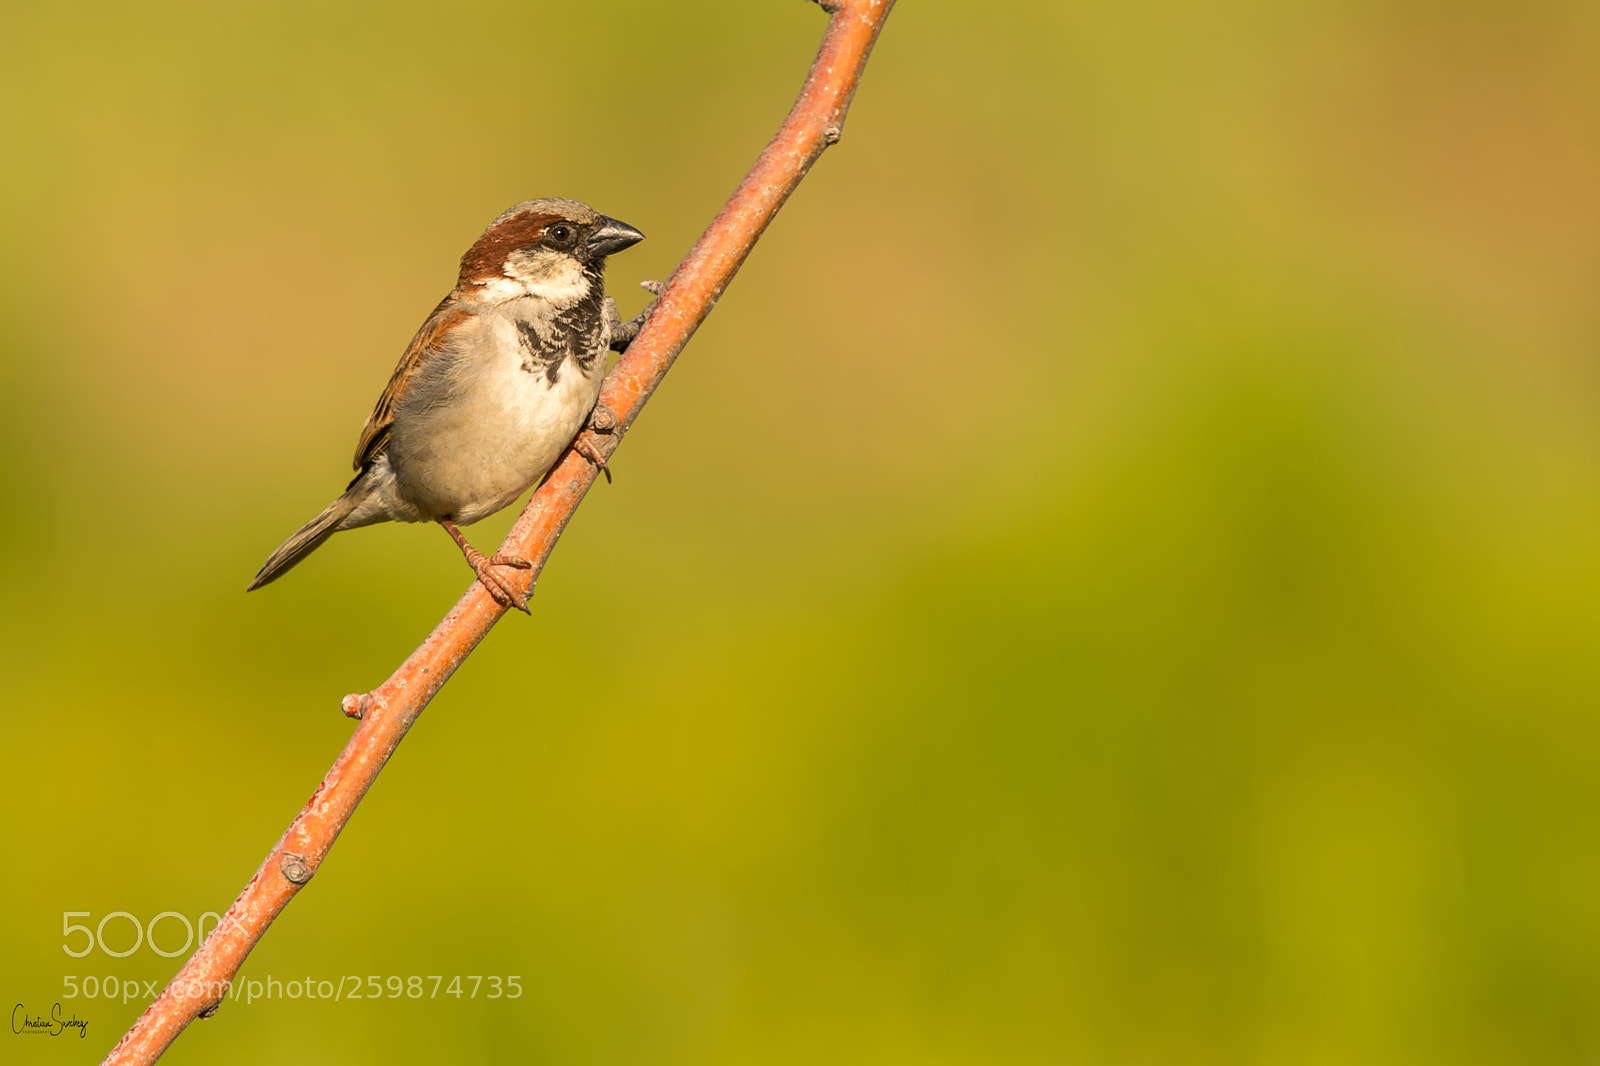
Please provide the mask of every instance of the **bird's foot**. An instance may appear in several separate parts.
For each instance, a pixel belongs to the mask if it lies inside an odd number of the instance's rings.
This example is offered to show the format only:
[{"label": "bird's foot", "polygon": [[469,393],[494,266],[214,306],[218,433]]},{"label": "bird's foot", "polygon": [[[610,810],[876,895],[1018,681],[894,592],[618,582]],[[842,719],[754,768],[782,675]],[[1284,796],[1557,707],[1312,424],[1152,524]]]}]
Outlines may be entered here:
[{"label": "bird's foot", "polygon": [[505,575],[497,573],[495,568],[502,567],[517,570],[532,569],[532,563],[521,557],[500,553],[491,558],[469,544],[454,522],[441,518],[440,523],[456,542],[484,588],[501,607],[514,607],[529,614],[529,600],[532,590],[523,591],[517,582],[508,581]]},{"label": "bird's foot", "polygon": [[605,477],[608,484],[612,484],[612,475],[605,458],[586,435],[589,431],[584,431],[573,442],[573,450],[599,468]]},{"label": "bird's foot", "polygon": [[[608,298],[606,311],[611,321],[610,348],[622,353],[638,335],[656,306],[657,300],[653,300],[637,315],[625,322],[620,320],[620,314],[616,309],[614,301]],[[660,281],[646,281],[639,284],[658,298],[665,289],[665,283]]]},{"label": "bird's foot", "polygon": [[525,613],[531,613],[529,605],[531,589],[523,592],[518,583],[508,580],[494,569],[500,567],[518,570],[531,569],[532,564],[525,559],[498,554],[491,559],[474,550],[466,556],[480,582],[501,607],[516,607]]},{"label": "bird's foot", "polygon": [[504,566],[520,570],[532,569],[533,564],[528,560],[519,556],[498,553],[488,560],[491,565]]},{"label": "bird's foot", "polygon": [[573,450],[599,468],[604,475],[608,484],[612,484],[612,475],[604,456],[596,446],[593,439],[595,435],[613,433],[620,421],[615,412],[605,404],[601,403],[594,408],[586,425],[573,442]]}]

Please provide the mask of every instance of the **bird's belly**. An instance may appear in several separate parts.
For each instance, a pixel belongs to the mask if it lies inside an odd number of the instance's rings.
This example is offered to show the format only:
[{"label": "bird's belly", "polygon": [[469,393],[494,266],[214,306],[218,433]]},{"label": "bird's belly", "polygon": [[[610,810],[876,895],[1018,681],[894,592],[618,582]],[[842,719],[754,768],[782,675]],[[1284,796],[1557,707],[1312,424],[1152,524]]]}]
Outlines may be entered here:
[{"label": "bird's belly", "polygon": [[564,362],[553,385],[545,373],[530,372],[510,353],[504,353],[461,383],[449,402],[408,418],[404,427],[397,423],[390,452],[395,468],[397,488],[427,520],[446,516],[461,524],[472,523],[507,506],[542,477],[564,453],[597,400],[603,367],[587,378],[571,360]]}]

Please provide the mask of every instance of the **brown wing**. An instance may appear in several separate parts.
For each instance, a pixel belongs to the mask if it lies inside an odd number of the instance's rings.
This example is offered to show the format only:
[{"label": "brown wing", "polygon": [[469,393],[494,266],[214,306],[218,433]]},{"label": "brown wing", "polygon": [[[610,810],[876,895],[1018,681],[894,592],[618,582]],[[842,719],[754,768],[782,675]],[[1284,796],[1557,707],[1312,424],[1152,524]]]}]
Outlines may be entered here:
[{"label": "brown wing", "polygon": [[451,328],[469,315],[459,304],[456,293],[452,292],[439,304],[414,337],[393,372],[389,381],[367,421],[358,441],[353,464],[356,470],[363,470],[387,444],[393,421],[393,407],[416,372],[441,350]]}]

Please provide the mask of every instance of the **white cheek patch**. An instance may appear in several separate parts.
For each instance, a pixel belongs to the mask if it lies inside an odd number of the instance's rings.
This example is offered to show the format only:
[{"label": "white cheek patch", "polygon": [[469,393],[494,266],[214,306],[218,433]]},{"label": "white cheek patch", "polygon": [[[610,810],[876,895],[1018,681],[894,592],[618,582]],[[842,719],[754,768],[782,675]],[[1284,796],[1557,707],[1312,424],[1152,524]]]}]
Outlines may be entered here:
[{"label": "white cheek patch", "polygon": [[528,294],[524,284],[506,277],[491,277],[479,282],[482,297],[492,302],[499,302],[519,298]]},{"label": "white cheek patch", "polygon": [[[561,307],[568,306],[588,296],[589,284],[581,265],[571,256],[544,251],[532,254],[514,253],[507,260],[502,272],[516,295],[529,295],[541,298]],[[490,282],[491,287],[504,284],[497,278]]]},{"label": "white cheek patch", "polygon": [[559,306],[570,306],[587,296],[590,287],[580,270],[574,270],[574,277],[536,283],[525,283],[529,294],[546,299]]}]

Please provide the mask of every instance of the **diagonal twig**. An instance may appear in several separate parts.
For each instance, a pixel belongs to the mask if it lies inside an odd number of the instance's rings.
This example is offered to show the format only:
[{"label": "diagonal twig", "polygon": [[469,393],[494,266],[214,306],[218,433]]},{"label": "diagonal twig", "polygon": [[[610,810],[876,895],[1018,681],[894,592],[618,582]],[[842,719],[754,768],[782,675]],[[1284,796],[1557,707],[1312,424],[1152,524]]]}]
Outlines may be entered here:
[{"label": "diagonal twig", "polygon": [[[424,707],[505,612],[476,581],[423,643],[384,684],[369,693],[345,697],[344,709],[361,722],[326,776],[213,932],[104,1060],[107,1065],[153,1063],[196,1017],[209,1017],[221,1006],[232,979],[272,921],[312,877],[359,802]],[[838,140],[846,113],[874,42],[895,0],[817,0],[831,14],[824,39],[793,109],[740,185],[665,284],[650,319],[605,380],[600,401],[618,416],[612,431],[592,436],[594,451],[609,458],[686,343],[710,311],[780,207],[827,146]],[[534,567],[515,576],[532,584],[568,522],[598,474],[599,466],[571,451],[536,492],[501,546],[500,552],[529,559]]]}]

